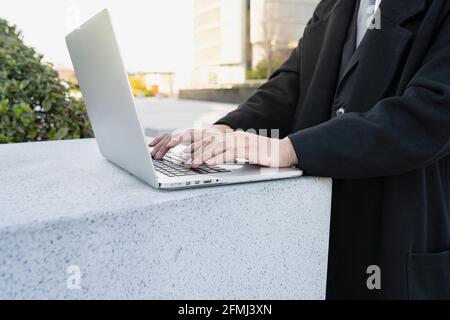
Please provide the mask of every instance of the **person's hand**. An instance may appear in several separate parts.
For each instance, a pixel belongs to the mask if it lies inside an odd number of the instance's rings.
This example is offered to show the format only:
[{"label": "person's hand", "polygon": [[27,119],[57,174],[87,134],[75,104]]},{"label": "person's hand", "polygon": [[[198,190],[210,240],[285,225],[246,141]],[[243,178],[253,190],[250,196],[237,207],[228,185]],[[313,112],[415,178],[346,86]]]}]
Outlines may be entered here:
[{"label": "person's hand", "polygon": [[191,145],[191,144],[203,139],[207,140],[209,136],[222,135],[228,130],[229,131],[233,130],[229,126],[223,125],[215,125],[210,128],[206,129],[192,129],[184,131],[179,133],[171,134],[164,134],[158,137],[151,142],[149,146],[153,148],[151,155],[155,160],[159,160],[163,158],[167,153],[171,149],[181,144]]},{"label": "person's hand", "polygon": [[249,161],[250,163],[268,167],[290,167],[298,164],[298,160],[294,149],[290,139],[286,138],[282,140],[278,139],[273,139],[241,131],[232,132],[228,131],[224,134],[220,134],[208,136],[196,141],[185,149],[185,153],[191,154],[192,160],[186,164],[194,168],[198,167],[205,163],[210,166],[218,165],[230,161],[237,159],[241,159]]}]

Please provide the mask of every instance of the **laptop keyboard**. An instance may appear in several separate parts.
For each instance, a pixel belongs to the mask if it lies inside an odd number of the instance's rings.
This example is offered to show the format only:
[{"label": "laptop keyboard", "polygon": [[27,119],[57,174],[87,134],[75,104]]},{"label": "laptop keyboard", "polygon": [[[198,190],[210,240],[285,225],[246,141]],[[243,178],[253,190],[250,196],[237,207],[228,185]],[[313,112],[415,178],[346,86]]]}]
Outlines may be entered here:
[{"label": "laptop keyboard", "polygon": [[169,153],[161,160],[152,160],[156,171],[165,175],[169,177],[173,177],[192,176],[206,174],[225,173],[230,171],[219,167],[215,167],[203,165],[197,168],[190,169],[185,167],[184,164],[187,159],[174,153]]}]

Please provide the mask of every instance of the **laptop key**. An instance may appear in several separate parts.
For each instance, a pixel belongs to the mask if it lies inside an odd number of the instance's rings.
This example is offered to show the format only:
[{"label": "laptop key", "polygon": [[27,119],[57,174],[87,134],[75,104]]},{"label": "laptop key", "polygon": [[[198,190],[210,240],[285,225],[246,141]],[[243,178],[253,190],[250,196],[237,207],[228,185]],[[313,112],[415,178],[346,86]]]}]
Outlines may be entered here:
[{"label": "laptop key", "polygon": [[190,169],[185,167],[183,163],[186,159],[176,155],[167,155],[164,159],[154,161],[156,171],[157,171],[167,176],[172,177],[191,176],[196,175],[211,174],[221,172],[228,172],[228,170],[221,169],[220,167],[211,167],[204,165],[198,168],[194,168]]}]

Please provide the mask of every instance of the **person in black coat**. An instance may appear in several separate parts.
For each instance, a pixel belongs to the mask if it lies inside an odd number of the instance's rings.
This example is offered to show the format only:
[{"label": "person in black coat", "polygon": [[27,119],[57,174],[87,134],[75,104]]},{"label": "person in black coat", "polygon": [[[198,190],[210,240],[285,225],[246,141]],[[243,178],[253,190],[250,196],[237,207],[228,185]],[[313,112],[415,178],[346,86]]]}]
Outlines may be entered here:
[{"label": "person in black coat", "polygon": [[[218,122],[200,142],[211,141],[210,136],[223,135],[245,140],[249,136],[239,131],[225,133],[225,129],[280,129],[279,166],[296,165],[308,175],[333,177],[333,192],[327,294],[327,299],[450,299],[450,0],[383,0],[379,8],[380,28],[369,29],[355,52],[349,51],[359,0],[323,0],[319,4],[298,45],[286,62],[245,102]],[[159,137],[152,144],[155,158],[159,158],[193,132],[180,135]],[[195,153],[193,164],[221,162],[219,157]],[[247,145],[243,155],[248,155],[256,147]],[[225,158],[229,158],[226,143],[222,142]],[[379,280],[371,283],[376,272]]]}]

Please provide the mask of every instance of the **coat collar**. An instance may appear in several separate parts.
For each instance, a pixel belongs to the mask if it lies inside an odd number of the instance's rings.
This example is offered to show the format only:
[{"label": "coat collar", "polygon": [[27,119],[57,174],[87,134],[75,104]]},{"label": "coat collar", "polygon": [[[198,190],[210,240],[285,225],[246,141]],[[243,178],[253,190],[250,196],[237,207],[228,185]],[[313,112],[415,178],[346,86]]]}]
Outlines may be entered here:
[{"label": "coat collar", "polygon": [[422,12],[426,6],[426,0],[409,0],[405,1],[391,0],[382,0],[380,7],[382,17],[391,21],[395,24],[400,25]]},{"label": "coat collar", "polygon": [[356,77],[354,92],[352,98],[353,105],[349,107],[349,111],[360,112],[364,112],[371,108],[381,99],[385,96],[405,55],[413,36],[412,32],[404,26],[405,23],[419,14],[425,9],[426,0],[413,0],[403,1],[383,0],[380,7],[381,21],[381,29],[369,30],[354,57],[350,63],[346,73],[354,72],[352,70],[357,64],[357,72],[352,76]]},{"label": "coat collar", "polygon": [[[426,5],[427,0],[409,0],[405,1],[399,0],[382,0],[380,7],[382,16],[389,20],[395,24],[401,24],[423,11]],[[338,0],[336,1],[331,0],[327,1],[330,3],[334,2],[334,5],[324,6],[324,10],[319,9],[316,13],[319,19],[325,19],[328,15],[338,13],[341,8],[345,10],[353,10],[356,0]]]},{"label": "coat collar", "polygon": [[301,44],[301,51],[300,96],[299,103],[302,107],[297,109],[292,130],[295,132],[305,128],[313,126],[329,119],[330,112],[329,108],[333,100],[336,88],[339,78],[339,74],[342,51],[355,6],[356,0],[323,0],[319,5],[315,13],[317,19],[307,26]]},{"label": "coat collar", "polygon": [[[329,120],[330,111],[339,82],[339,71],[342,52],[348,30],[357,0],[324,0],[316,12],[318,20],[306,28],[302,43],[302,71],[300,76],[301,92],[300,103],[303,108],[298,108],[293,128],[294,132]],[[392,81],[413,35],[411,31],[404,27],[405,23],[419,14],[425,9],[427,0],[383,0],[380,6],[381,20],[381,29],[369,30],[360,46],[359,53],[364,59],[358,61],[358,70],[355,74],[357,86],[351,93],[352,97],[348,111],[365,112],[382,98]]]},{"label": "coat collar", "polygon": [[[412,18],[421,12],[425,8],[426,0],[391,1],[393,0],[383,0],[379,8],[381,16],[381,28],[386,28],[389,30],[397,28],[397,26],[401,26],[403,23]],[[359,55],[355,54],[350,61],[343,76],[343,78],[351,72],[358,62]],[[368,34],[368,38],[370,39],[365,42],[370,41],[371,36],[369,31]],[[365,43],[362,43],[362,47],[364,47]],[[376,45],[384,45],[380,43]]]}]

